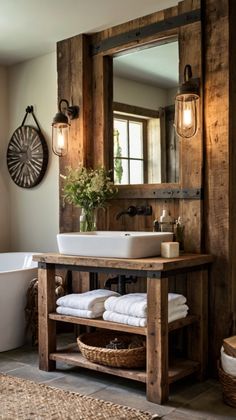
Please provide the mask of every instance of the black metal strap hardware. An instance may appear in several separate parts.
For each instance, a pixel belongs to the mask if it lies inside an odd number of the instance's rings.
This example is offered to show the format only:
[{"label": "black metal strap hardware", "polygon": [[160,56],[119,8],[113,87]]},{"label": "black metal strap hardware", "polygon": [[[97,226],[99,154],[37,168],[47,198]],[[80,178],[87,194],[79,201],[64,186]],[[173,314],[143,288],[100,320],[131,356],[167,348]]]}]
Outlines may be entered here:
[{"label": "black metal strap hardware", "polygon": [[29,106],[27,106],[26,111],[26,113],[22,122],[21,127],[24,126],[26,119],[28,115],[28,114],[32,114],[33,117],[36,124],[38,128],[39,132],[41,132],[41,130],[36,118],[33,111],[34,111],[33,108],[33,106],[31,105]]},{"label": "black metal strap hardware", "polygon": [[166,189],[154,190],[152,195],[156,198],[163,199],[176,199],[174,198],[183,199],[195,199],[202,200],[203,198],[203,188],[182,189],[177,188],[179,189]]},{"label": "black metal strap hardware", "polygon": [[188,12],[172,17],[165,19],[162,21],[147,25],[143,27],[126,32],[122,34],[113,36],[109,38],[103,40],[98,44],[92,45],[92,55],[95,55],[105,51],[119,46],[125,44],[129,42],[138,41],[143,38],[146,38],[161,32],[179,28],[181,26],[187,25],[201,20],[201,9],[197,9],[192,11]]}]

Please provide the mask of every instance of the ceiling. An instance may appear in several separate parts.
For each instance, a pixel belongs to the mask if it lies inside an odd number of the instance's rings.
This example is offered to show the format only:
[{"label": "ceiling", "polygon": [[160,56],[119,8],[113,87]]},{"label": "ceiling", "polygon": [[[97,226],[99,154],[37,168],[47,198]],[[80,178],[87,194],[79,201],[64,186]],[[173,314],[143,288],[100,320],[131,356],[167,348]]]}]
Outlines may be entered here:
[{"label": "ceiling", "polygon": [[8,66],[51,52],[56,50],[56,42],[81,33],[89,33],[94,32],[126,22],[135,18],[140,17],[177,4],[178,0],[39,0],[0,0],[0,64]]}]

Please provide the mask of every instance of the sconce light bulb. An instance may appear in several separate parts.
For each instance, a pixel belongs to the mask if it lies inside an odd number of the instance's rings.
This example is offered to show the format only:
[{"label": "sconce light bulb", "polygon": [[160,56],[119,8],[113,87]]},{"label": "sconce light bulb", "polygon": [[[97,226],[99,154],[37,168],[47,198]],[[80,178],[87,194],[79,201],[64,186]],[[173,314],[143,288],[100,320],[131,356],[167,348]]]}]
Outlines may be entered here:
[{"label": "sconce light bulb", "polygon": [[58,145],[58,149],[64,149],[65,143],[63,134],[62,129],[61,127],[58,131],[57,141]]},{"label": "sconce light bulb", "polygon": [[191,109],[187,108],[185,110],[184,108],[183,115],[183,125],[186,127],[188,127],[192,125],[192,114]]}]

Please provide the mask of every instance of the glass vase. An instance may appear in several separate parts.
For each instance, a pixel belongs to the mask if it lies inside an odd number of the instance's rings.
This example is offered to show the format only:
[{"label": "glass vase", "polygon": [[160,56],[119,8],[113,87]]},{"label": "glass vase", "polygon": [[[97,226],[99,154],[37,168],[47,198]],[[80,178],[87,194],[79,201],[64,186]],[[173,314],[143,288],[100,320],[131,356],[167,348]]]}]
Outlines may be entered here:
[{"label": "glass vase", "polygon": [[96,228],[97,220],[97,208],[87,209],[89,208],[83,208],[81,209],[80,222],[80,232],[83,232],[96,231],[97,227]]}]

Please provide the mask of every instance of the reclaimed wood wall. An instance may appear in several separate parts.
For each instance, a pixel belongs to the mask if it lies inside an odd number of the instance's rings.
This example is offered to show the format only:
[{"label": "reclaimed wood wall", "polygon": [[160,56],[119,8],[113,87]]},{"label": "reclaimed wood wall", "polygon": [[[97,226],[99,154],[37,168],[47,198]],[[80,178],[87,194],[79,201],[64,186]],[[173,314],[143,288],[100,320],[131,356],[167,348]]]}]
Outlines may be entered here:
[{"label": "reclaimed wood wall", "polygon": [[[233,31],[236,7],[233,0],[223,0],[219,2],[212,0],[184,0],[175,7],[146,16],[92,35],[81,35],[59,42],[57,50],[58,74],[58,101],[64,98],[80,106],[80,119],[72,121],[70,146],[68,155],[60,159],[60,173],[64,173],[66,166],[86,165],[91,166],[103,165],[110,169],[111,164],[112,112],[112,55],[128,48],[139,46],[143,43],[155,43],[159,36],[163,38],[178,34],[180,53],[180,74],[182,78],[185,64],[191,64],[194,77],[199,77],[201,81],[200,131],[192,140],[180,140],[180,184],[167,184],[120,187],[118,197],[111,201],[109,208],[104,212],[99,210],[98,229],[123,230],[152,230],[153,219],[160,217],[163,208],[168,209],[174,218],[181,216],[185,224],[186,233],[185,244],[186,251],[211,253],[215,258],[209,281],[209,339],[212,368],[216,372],[216,364],[223,338],[236,331],[232,327],[233,314],[236,310],[235,284],[234,277],[235,272],[236,250],[235,214],[236,206],[234,181],[236,152],[233,140],[235,131],[236,120],[233,116],[236,94],[235,46],[229,42]],[[100,51],[95,49],[101,42],[134,30],[138,32],[148,25],[161,22],[200,8],[202,12],[202,20],[177,28],[170,27],[157,34],[123,43],[112,48],[108,47]],[[60,228],[61,232],[78,230],[79,210],[62,204],[61,183],[60,184]],[[204,200],[194,199],[163,198],[161,191],[168,188],[172,192],[178,189],[200,189],[204,186]],[[116,214],[131,205],[152,205],[154,215],[150,216],[121,217],[117,222]],[[228,57],[232,50],[232,58]]]},{"label": "reclaimed wood wall", "polygon": [[204,216],[205,250],[215,256],[215,261],[212,267],[210,281],[209,307],[210,315],[209,329],[211,338],[209,345],[210,359],[212,370],[216,371],[216,361],[219,357],[219,352],[223,338],[236,333],[235,324],[236,299],[235,295],[236,241],[235,207],[236,203],[235,196],[235,164],[236,160],[235,149],[235,135],[236,129],[234,112],[235,112],[236,91],[235,86],[236,81],[235,66],[235,46],[232,41],[235,36],[235,30],[236,6],[234,1],[226,0],[219,2],[212,0],[204,0],[202,5],[204,24],[204,104],[204,128],[205,153]]}]

